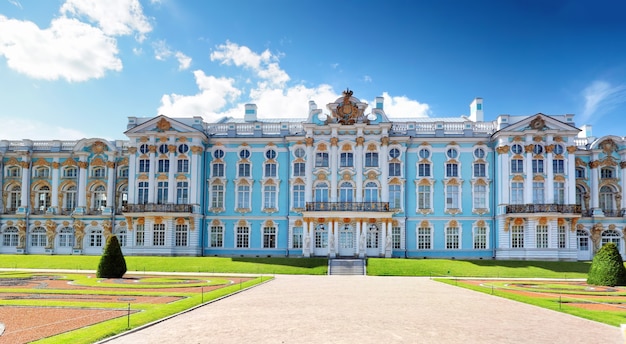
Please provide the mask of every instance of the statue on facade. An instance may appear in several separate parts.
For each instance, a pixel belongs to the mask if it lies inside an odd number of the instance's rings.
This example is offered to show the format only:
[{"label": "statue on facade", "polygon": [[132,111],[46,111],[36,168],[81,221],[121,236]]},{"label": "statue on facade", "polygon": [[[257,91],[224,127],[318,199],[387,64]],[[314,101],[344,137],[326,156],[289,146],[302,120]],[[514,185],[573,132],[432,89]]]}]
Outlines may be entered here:
[{"label": "statue on facade", "polygon": [[47,244],[46,249],[53,249],[54,247],[54,243],[56,235],[56,228],[57,224],[53,221],[49,219],[45,222],[47,240]]},{"label": "statue on facade", "polygon": [[18,238],[19,240],[17,248],[20,249],[24,249],[26,246],[26,224],[24,220],[20,220],[16,223],[16,227],[18,228]]},{"label": "statue on facade", "polygon": [[74,222],[73,227],[74,228],[75,244],[74,249],[82,249],[84,234],[85,236],[85,223],[79,220],[78,220]]}]

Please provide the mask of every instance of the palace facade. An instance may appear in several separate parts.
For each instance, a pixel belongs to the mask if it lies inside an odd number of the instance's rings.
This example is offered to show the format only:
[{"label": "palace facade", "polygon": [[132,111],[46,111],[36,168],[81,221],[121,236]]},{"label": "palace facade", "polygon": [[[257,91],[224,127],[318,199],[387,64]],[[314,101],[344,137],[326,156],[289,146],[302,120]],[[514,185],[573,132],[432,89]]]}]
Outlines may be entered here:
[{"label": "palace facade", "polygon": [[389,257],[480,259],[589,260],[604,243],[615,242],[624,256],[626,198],[621,197],[626,181],[626,138],[613,136],[594,138],[575,126],[573,115],[498,116],[494,121],[484,121],[481,97],[470,104],[470,115],[454,118],[387,118],[382,97],[370,108],[348,91],[328,107],[328,116],[311,100],[307,119],[258,119],[256,105],[246,105],[243,119],[226,118],[214,123],[205,123],[202,118],[129,117],[125,140],[85,139],[77,141],[0,141],[0,238],[0,253],[100,255],[107,238],[116,234],[126,255]]}]

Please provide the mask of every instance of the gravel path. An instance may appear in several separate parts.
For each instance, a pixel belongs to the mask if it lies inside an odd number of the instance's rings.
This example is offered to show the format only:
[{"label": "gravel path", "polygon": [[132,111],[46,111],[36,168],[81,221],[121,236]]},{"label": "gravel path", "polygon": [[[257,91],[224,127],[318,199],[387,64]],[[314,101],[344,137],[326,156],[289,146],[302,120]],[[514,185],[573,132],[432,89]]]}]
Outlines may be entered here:
[{"label": "gravel path", "polygon": [[427,278],[405,277],[338,276],[290,276],[280,275],[273,281],[146,328],[108,341],[108,343],[369,343],[566,343],[625,343],[618,328],[572,316],[436,282]]}]

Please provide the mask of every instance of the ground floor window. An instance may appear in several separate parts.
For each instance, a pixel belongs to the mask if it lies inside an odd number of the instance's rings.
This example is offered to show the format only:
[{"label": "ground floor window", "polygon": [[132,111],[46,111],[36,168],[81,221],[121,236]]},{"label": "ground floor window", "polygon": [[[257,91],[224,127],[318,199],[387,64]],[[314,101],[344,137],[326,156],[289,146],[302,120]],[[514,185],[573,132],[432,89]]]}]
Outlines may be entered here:
[{"label": "ground floor window", "polygon": [[536,228],[536,247],[539,248],[548,248],[548,226],[546,225],[538,225]]},{"label": "ground floor window", "polygon": [[116,236],[118,238],[119,244],[122,248],[123,247],[127,246],[127,233],[126,229],[121,229],[117,231]]},{"label": "ground floor window", "polygon": [[237,227],[236,232],[236,247],[239,248],[245,248],[249,247],[249,241],[250,231],[248,227],[246,227],[240,226],[242,227]]},{"label": "ground floor window", "polygon": [[431,241],[431,229],[427,227],[420,227],[418,229],[417,248],[421,250],[429,250],[432,248]]},{"label": "ground floor window", "polygon": [[445,239],[446,237],[446,249],[458,249],[460,248],[459,237],[460,232],[458,227],[447,227],[446,230]]},{"label": "ground floor window", "polygon": [[318,248],[326,248],[328,245],[328,234],[324,226],[320,225],[316,228],[315,233],[315,247]]},{"label": "ground floor window", "polygon": [[617,231],[613,230],[607,230],[602,233],[601,245],[603,246],[608,243],[614,243],[618,249],[619,251],[620,247],[620,235]]},{"label": "ground floor window", "polygon": [[559,227],[558,225],[558,248],[566,248],[567,246],[566,233],[567,235],[566,228],[564,225],[560,225]]},{"label": "ground floor window", "polygon": [[476,227],[474,231],[474,249],[486,249],[487,247],[487,228],[485,227]]},{"label": "ground floor window", "polygon": [[65,227],[60,229],[59,234],[59,247],[71,247],[75,246],[74,230],[70,227]]},{"label": "ground floor window", "polygon": [[374,225],[373,225],[371,226],[370,226],[367,232],[366,242],[367,248],[378,248],[379,246],[379,237],[380,235],[378,227]]},{"label": "ground floor window", "polygon": [[90,231],[89,240],[89,246],[92,247],[100,247],[104,244],[102,243],[103,239],[102,230],[97,229],[93,229],[95,230]]},{"label": "ground floor window", "polygon": [[303,246],[303,228],[301,227],[294,227],[292,230],[292,248],[297,249],[302,248]]},{"label": "ground floor window", "polygon": [[2,242],[3,246],[11,246],[16,247],[19,245],[19,241],[18,230],[16,227],[10,227],[6,228],[3,234],[3,240]]},{"label": "ground floor window", "polygon": [[154,224],[153,227],[153,246],[165,246],[165,224]]},{"label": "ground floor window", "polygon": [[276,248],[276,228],[274,227],[264,227],[263,230],[263,248]]},{"label": "ground floor window", "polygon": [[185,224],[177,224],[175,228],[175,246],[188,246],[188,226]]},{"label": "ground floor window", "polygon": [[523,248],[524,246],[524,227],[522,226],[512,226],[511,231],[511,247],[514,248]]},{"label": "ground floor window", "polygon": [[31,246],[34,247],[44,247],[47,245],[47,241],[46,230],[42,227],[36,227],[32,230],[31,235]]},{"label": "ground floor window", "polygon": [[577,237],[578,241],[577,246],[578,244],[578,250],[583,251],[588,251],[589,249],[589,236],[587,232],[583,230],[577,230]]},{"label": "ground floor window", "polygon": [[136,236],[135,241],[135,245],[138,246],[144,246],[145,244],[145,225],[143,224],[137,224],[135,228],[136,228],[135,234]]},{"label": "ground floor window", "polygon": [[392,227],[392,248],[395,249],[401,249],[401,228],[399,227]]},{"label": "ground floor window", "polygon": [[221,226],[212,226],[210,230],[210,247],[223,247],[223,227]]}]

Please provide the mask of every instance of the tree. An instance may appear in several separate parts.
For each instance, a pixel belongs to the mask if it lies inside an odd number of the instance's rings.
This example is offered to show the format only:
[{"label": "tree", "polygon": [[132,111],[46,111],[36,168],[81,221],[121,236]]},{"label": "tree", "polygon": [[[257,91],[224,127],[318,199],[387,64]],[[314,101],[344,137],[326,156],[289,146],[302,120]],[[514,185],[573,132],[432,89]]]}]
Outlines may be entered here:
[{"label": "tree", "polygon": [[97,278],[121,278],[126,273],[127,269],[126,263],[118,240],[115,235],[111,235],[107,240],[104,251],[99,263],[97,271]]},{"label": "tree", "polygon": [[613,243],[607,243],[600,249],[593,259],[588,276],[587,283],[591,285],[612,286],[618,285],[622,286],[626,285],[626,270],[621,256],[616,245]]}]

